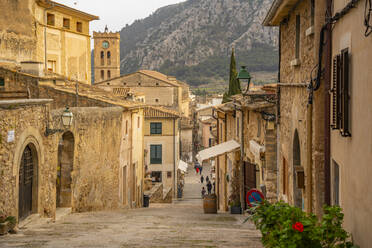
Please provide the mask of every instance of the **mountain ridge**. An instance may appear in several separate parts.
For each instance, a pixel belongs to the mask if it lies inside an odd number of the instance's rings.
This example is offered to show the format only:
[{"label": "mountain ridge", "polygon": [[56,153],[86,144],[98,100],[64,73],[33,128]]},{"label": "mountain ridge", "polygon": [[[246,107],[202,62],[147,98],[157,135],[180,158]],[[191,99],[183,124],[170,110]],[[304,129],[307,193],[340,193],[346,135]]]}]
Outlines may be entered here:
[{"label": "mountain ridge", "polygon": [[157,70],[185,81],[190,84],[195,86],[206,83],[210,80],[227,80],[229,56],[232,47],[236,48],[238,64],[246,64],[251,71],[277,71],[277,30],[265,27],[260,24],[271,4],[271,0],[189,0],[184,2],[163,7],[157,10],[148,17],[134,22],[121,30],[121,73],[126,74],[141,69]]}]

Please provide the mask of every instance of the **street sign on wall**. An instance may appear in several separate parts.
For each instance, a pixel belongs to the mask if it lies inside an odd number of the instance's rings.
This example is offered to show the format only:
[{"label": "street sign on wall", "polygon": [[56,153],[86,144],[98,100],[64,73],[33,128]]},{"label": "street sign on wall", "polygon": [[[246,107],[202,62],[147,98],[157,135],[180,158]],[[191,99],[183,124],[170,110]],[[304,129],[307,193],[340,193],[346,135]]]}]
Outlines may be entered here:
[{"label": "street sign on wall", "polygon": [[249,191],[246,196],[246,201],[249,206],[252,207],[260,203],[264,200],[264,196],[261,192],[256,189],[253,189]]}]

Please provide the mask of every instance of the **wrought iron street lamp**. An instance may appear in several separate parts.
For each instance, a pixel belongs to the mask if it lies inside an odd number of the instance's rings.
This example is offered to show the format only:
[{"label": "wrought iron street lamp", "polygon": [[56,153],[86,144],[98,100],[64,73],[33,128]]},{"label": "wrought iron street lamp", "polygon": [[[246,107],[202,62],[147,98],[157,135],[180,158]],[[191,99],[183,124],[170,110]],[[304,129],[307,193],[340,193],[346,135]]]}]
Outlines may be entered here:
[{"label": "wrought iron street lamp", "polygon": [[67,106],[62,115],[62,122],[65,128],[66,127],[70,127],[72,125],[73,117],[73,113],[70,111],[68,106]]},{"label": "wrought iron street lamp", "polygon": [[245,80],[249,81],[247,83],[247,88],[245,93],[247,93],[249,91],[249,87],[251,82],[251,77],[249,73],[246,69],[246,66],[241,66],[240,73],[239,71],[238,78],[240,80]]},{"label": "wrought iron street lamp", "polygon": [[[63,126],[66,128],[68,128],[72,125],[73,117],[73,113],[70,111],[68,106],[66,106],[66,108],[63,112],[62,116],[61,117]],[[48,123],[45,132],[45,136],[48,136],[54,134],[58,132],[63,132],[66,130],[62,129],[51,129],[50,130],[49,125]]]}]

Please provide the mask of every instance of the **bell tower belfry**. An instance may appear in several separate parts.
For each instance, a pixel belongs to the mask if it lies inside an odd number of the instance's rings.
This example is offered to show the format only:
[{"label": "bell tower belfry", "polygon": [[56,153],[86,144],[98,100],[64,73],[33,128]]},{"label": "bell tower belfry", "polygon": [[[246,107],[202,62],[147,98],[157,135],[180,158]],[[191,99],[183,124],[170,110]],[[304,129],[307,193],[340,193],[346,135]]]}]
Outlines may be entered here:
[{"label": "bell tower belfry", "polygon": [[120,76],[120,32],[109,32],[107,25],[104,32],[93,32],[94,46],[94,83],[103,81]]}]

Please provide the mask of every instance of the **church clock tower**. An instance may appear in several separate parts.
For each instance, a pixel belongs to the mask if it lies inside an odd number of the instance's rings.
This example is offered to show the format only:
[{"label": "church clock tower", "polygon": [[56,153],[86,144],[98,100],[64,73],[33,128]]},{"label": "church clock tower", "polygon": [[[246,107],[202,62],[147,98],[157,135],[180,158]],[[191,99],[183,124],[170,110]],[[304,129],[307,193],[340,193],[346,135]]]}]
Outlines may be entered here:
[{"label": "church clock tower", "polygon": [[109,32],[107,26],[106,27],[104,32],[93,32],[94,46],[94,83],[103,81],[118,77],[120,76],[120,32]]}]

